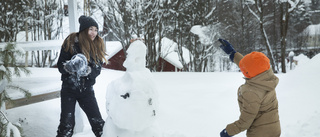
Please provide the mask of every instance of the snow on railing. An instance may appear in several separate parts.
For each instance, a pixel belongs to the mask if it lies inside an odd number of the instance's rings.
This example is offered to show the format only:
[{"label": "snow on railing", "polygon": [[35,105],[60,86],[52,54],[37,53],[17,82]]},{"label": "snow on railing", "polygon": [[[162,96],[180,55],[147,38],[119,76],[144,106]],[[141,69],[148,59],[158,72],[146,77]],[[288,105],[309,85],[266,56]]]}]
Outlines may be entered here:
[{"label": "snow on railing", "polygon": [[[15,42],[16,46],[21,47],[23,50],[28,51],[45,50],[60,50],[62,44],[64,40],[47,40],[43,41],[38,41],[22,42]],[[8,43],[0,43],[0,51],[2,51],[7,44]]]},{"label": "snow on railing", "polygon": [[[47,65],[51,66],[57,57],[57,53],[60,51],[61,47],[62,44],[64,40],[46,40],[42,41],[38,41],[22,42],[12,42],[12,44],[15,44],[17,49],[21,50],[21,52],[26,53],[25,56],[25,60],[23,61],[18,61],[19,63],[23,63],[26,65],[24,66],[29,66],[29,60],[31,60],[31,66],[33,66],[34,65],[33,60],[35,60],[35,62],[36,66],[41,67],[43,67]],[[3,51],[6,46],[9,43],[0,43],[0,51]],[[32,51],[32,53],[31,58],[29,58],[29,51]],[[36,56],[36,53],[34,51],[38,51]],[[38,57],[38,56],[42,56],[43,57]],[[45,54],[42,53],[44,52]]]}]

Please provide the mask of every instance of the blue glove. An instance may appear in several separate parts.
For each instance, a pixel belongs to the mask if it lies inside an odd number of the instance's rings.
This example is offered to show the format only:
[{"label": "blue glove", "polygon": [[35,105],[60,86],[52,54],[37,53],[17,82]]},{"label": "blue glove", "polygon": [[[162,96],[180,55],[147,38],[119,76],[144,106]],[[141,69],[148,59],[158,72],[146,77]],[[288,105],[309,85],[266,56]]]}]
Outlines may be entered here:
[{"label": "blue glove", "polygon": [[220,133],[220,137],[232,137],[230,136],[229,136],[226,130],[226,129],[222,130]]},{"label": "blue glove", "polygon": [[220,47],[225,53],[229,55],[231,61],[233,62],[234,56],[234,55],[236,52],[231,44],[227,41],[222,39],[218,39],[218,41],[223,45],[220,45]]}]

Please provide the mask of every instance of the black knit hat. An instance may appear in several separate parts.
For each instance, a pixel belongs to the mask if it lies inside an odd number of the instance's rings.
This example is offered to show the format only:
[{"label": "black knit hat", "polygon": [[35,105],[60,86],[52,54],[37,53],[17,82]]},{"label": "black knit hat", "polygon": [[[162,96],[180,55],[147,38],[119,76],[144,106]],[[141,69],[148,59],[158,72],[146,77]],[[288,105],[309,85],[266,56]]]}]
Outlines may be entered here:
[{"label": "black knit hat", "polygon": [[86,29],[87,28],[92,27],[90,26],[94,26],[97,27],[98,30],[98,24],[97,23],[93,18],[86,16],[83,15],[79,17],[79,24],[80,22],[79,32],[80,32]]}]

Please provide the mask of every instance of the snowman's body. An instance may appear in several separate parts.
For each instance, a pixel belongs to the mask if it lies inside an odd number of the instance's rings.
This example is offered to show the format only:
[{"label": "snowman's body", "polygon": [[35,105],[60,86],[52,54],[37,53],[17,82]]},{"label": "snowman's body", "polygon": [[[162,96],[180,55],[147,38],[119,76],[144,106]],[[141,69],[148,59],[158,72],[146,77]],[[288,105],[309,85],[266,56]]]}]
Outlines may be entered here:
[{"label": "snowman's body", "polygon": [[151,72],[145,67],[145,62],[146,48],[144,44],[140,41],[134,41],[130,46],[127,52],[128,53],[126,61],[125,60],[124,65],[127,69],[124,75],[118,79],[110,83],[107,88],[106,105],[108,116],[106,123],[104,127],[104,132],[103,136],[108,137],[155,137],[159,136],[159,131],[157,126],[156,121],[158,110],[158,96],[152,76]]}]

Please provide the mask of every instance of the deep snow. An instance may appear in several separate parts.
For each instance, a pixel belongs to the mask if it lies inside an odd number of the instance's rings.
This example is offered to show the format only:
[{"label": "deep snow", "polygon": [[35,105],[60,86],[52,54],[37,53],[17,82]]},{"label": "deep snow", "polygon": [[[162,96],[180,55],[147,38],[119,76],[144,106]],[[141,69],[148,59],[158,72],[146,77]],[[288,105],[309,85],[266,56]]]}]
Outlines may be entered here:
[{"label": "deep snow", "polygon": [[[228,124],[235,121],[239,116],[239,112],[236,93],[238,88],[244,81],[240,72],[218,72],[206,73],[184,72],[157,72],[153,74],[159,94],[159,112],[158,121],[163,137],[208,137],[219,136],[219,132]],[[299,64],[291,71],[285,74],[276,74],[280,80],[278,87],[276,88],[279,104],[279,109],[282,132],[282,137],[316,137],[320,136],[320,98],[320,89],[319,79],[320,75],[320,54],[309,60],[299,60]],[[24,134],[28,137],[51,137],[55,136],[59,121],[60,109],[60,99],[55,99],[30,105],[7,110],[8,117],[13,123],[20,122],[24,130]],[[52,90],[60,89],[60,75],[57,69],[51,68],[29,68],[33,73],[30,77],[14,78],[14,83],[26,88],[35,94],[43,93]],[[105,102],[105,94],[108,83],[122,76],[124,72],[105,69],[97,79],[97,82],[94,87],[99,107],[104,120],[107,116]],[[76,133],[73,137],[88,137],[93,136],[90,130],[90,125],[86,123],[84,132]],[[244,132],[235,137],[245,137]],[[19,94],[10,94],[18,98]]]}]

